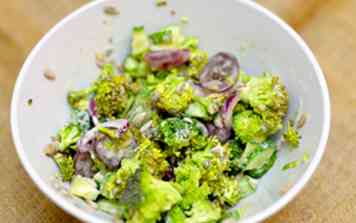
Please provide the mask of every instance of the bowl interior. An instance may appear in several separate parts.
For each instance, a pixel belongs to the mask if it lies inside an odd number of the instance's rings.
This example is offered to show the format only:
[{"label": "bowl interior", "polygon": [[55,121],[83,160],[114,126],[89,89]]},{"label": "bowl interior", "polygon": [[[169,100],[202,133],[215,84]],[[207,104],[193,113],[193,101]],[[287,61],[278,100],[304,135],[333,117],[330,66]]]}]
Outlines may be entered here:
[{"label": "bowl interior", "polygon": [[[299,111],[308,112],[309,118],[305,126],[301,131],[303,138],[299,149],[291,152],[282,146],[278,160],[272,170],[259,181],[257,192],[239,204],[244,210],[243,220],[260,220],[274,212],[289,200],[305,183],[317,165],[323,152],[328,130],[329,116],[328,96],[325,83],[318,66],[309,52],[296,36],[264,10],[247,1],[227,0],[222,1],[208,0],[188,0],[170,1],[167,7],[156,8],[154,1],[130,0],[108,0],[93,2],[66,18],[47,35],[35,49],[25,63],[16,86],[12,106],[12,123],[14,139],[21,159],[29,173],[42,190],[61,206],[84,221],[107,222],[111,217],[85,207],[84,203],[56,192],[52,179],[57,170],[53,162],[43,154],[43,149],[50,139],[69,117],[69,111],[66,105],[66,94],[69,90],[86,86],[97,77],[99,71],[95,64],[95,52],[101,52],[110,47],[115,47],[115,58],[121,60],[128,51],[131,28],[136,25],[144,25],[149,32],[171,23],[178,23],[181,16],[187,16],[190,22],[184,26],[184,32],[200,38],[202,47],[212,53],[220,51],[229,51],[237,56],[243,69],[250,74],[260,74],[265,71],[278,74],[286,85],[290,95],[290,118]],[[305,152],[309,153],[311,158],[310,163],[289,171],[281,171],[282,166],[288,162],[302,157]],[[103,13],[103,6],[114,5],[120,10],[120,16],[110,17]],[[49,67],[56,75],[56,81],[47,81],[42,74]],[[285,193],[289,188],[302,181],[289,196]],[[172,9],[178,13],[175,17],[169,13]],[[32,107],[27,104],[29,99],[33,100]],[[108,40],[113,37],[112,45]]]}]

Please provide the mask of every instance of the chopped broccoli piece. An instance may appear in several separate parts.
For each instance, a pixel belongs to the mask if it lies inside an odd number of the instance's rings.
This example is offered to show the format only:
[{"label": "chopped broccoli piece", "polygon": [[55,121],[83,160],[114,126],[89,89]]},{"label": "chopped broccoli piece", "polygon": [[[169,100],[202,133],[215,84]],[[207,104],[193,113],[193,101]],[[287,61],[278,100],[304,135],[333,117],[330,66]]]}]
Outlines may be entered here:
[{"label": "chopped broccoli piece", "polygon": [[303,159],[299,160],[292,161],[284,165],[282,168],[283,171],[290,169],[299,167],[302,164],[304,164],[308,162],[310,158],[310,157],[308,153],[305,153],[302,158]]},{"label": "chopped broccoli piece", "polygon": [[69,193],[75,196],[83,198],[87,200],[94,201],[98,196],[100,192],[98,191],[97,186],[94,180],[89,178],[82,177],[82,176],[77,175],[75,176],[74,176],[69,189]]},{"label": "chopped broccoli piece", "polygon": [[221,222],[226,223],[230,222],[230,220],[233,222],[240,220],[241,216],[241,212],[240,209],[236,209],[234,210],[230,210],[224,213],[223,220],[223,221]]},{"label": "chopped broccoli piece", "polygon": [[199,200],[195,202],[194,203],[192,209],[190,210],[188,214],[190,217],[186,219],[185,223],[202,223],[217,222],[221,217],[221,212],[222,212],[220,207],[212,203],[207,200]]},{"label": "chopped broccoli piece", "polygon": [[[189,62],[190,63],[187,70],[188,75],[194,78],[198,79],[205,66],[207,65],[208,61],[208,53],[199,49],[194,49],[196,50],[191,51]],[[192,45],[187,45],[188,43],[186,43],[186,47],[192,47]],[[192,44],[193,43],[189,43],[190,44]]]},{"label": "chopped broccoli piece", "polygon": [[192,89],[190,85],[186,83],[186,80],[182,77],[173,76],[171,75],[166,78],[165,80],[158,84],[156,88],[155,93],[158,97],[157,106],[161,109],[173,114],[176,114],[184,111],[189,105],[192,99],[192,93],[193,95]]},{"label": "chopped broccoli piece", "polygon": [[169,165],[167,161],[166,160],[166,154],[161,151],[158,145],[154,142],[148,139],[144,139],[142,143],[138,146],[137,150],[136,157],[141,163],[149,172],[151,175],[161,177],[167,170]]},{"label": "chopped broccoli piece", "polygon": [[150,43],[149,39],[144,30],[144,27],[142,26],[138,26],[140,27],[134,27],[132,33],[132,41],[131,46],[132,50],[132,54],[134,57],[141,58],[144,54],[144,53],[148,51],[150,47]]},{"label": "chopped broccoli piece", "polygon": [[[198,38],[194,37],[186,37],[186,38],[182,44],[182,48],[184,49],[188,49],[195,50],[198,52],[201,50],[196,50],[197,48],[198,48],[199,42]],[[199,55],[200,53],[197,53]],[[203,51],[200,52],[202,53]],[[208,56],[207,54],[206,56]]]},{"label": "chopped broccoli piece", "polygon": [[208,113],[211,117],[219,111],[224,102],[225,98],[222,94],[211,94],[207,96],[206,97],[194,95],[192,100],[203,105]]},{"label": "chopped broccoli piece", "polygon": [[72,178],[75,172],[74,166],[74,162],[71,156],[67,156],[60,153],[58,153],[53,156],[53,157],[56,163],[59,168],[63,181],[70,181]]},{"label": "chopped broccoli piece", "polygon": [[268,134],[267,129],[264,122],[263,121],[260,116],[253,112],[253,111],[248,110],[240,113],[238,113],[234,116],[233,123],[233,128],[237,137],[246,143],[249,142],[261,142],[265,140],[267,138]]},{"label": "chopped broccoli piece", "polygon": [[196,123],[192,119],[190,123],[190,121],[185,119],[177,118],[169,118],[164,120],[160,123],[159,128],[160,131],[163,136],[163,140],[168,146],[176,149],[180,149],[184,147],[191,145],[196,143],[192,142],[198,139],[194,138],[197,137],[202,134],[201,133],[199,129],[197,128]]},{"label": "chopped broccoli piece", "polygon": [[119,115],[121,113],[125,110],[129,101],[127,92],[125,88],[127,81],[124,76],[120,75],[104,75],[103,78],[95,83],[96,89],[95,95],[95,99],[97,107],[97,111],[100,118],[105,119],[116,119]]},{"label": "chopped broccoli piece", "polygon": [[172,43],[173,38],[172,34],[172,30],[168,29],[163,29],[159,31],[151,34],[150,33],[149,37],[153,44],[159,45],[160,44],[168,44]]},{"label": "chopped broccoli piece", "polygon": [[239,176],[237,180],[239,183],[239,190],[241,199],[246,197],[255,192],[256,190],[256,180],[248,176],[242,175],[240,176]]},{"label": "chopped broccoli piece", "polygon": [[183,210],[178,206],[176,206],[168,212],[165,223],[184,223],[186,219],[186,215],[185,215]]},{"label": "chopped broccoli piece", "polygon": [[72,109],[80,110],[81,111],[85,111],[88,109],[89,99],[94,90],[94,88],[93,87],[89,87],[81,90],[71,91],[70,91],[67,96],[67,99],[68,103]]},{"label": "chopped broccoli piece", "polygon": [[240,199],[240,186],[238,181],[234,178],[233,177],[221,176],[217,182],[216,180],[216,182],[212,188],[213,188],[213,195],[216,196],[221,205],[228,204],[226,205],[232,206],[236,204]]},{"label": "chopped broccoli piece", "polygon": [[301,137],[299,133],[296,128],[295,129],[290,121],[289,120],[288,125],[286,130],[283,134],[283,138],[286,143],[292,148],[297,148],[299,146]]},{"label": "chopped broccoli piece", "polygon": [[106,173],[102,182],[100,185],[100,194],[106,198],[109,199],[114,199],[117,193],[119,192],[117,187],[116,180],[116,174],[112,172],[107,172],[109,173]]},{"label": "chopped broccoli piece", "polygon": [[88,131],[91,127],[91,119],[88,113],[89,112],[77,110],[72,110],[71,114],[71,118],[73,122],[74,123],[78,125],[83,132],[84,132]]},{"label": "chopped broccoli piece", "polygon": [[113,200],[102,199],[97,202],[97,206],[98,210],[100,210],[110,214],[115,215],[119,210],[121,208],[117,201]]},{"label": "chopped broccoli piece", "polygon": [[240,159],[243,153],[243,150],[241,146],[237,141],[238,140],[232,140],[227,143],[227,145],[230,149],[230,158],[229,156],[230,162],[230,168],[229,172],[235,175],[239,172],[240,172],[240,166],[239,168],[240,163]]},{"label": "chopped broccoli piece", "polygon": [[202,104],[198,103],[193,103],[189,105],[189,106],[185,112],[186,115],[190,117],[196,118],[200,118],[204,120],[210,119],[209,118],[208,114],[205,108]]},{"label": "chopped broccoli piece", "polygon": [[155,222],[161,219],[161,213],[165,212],[171,209],[175,204],[179,202],[182,198],[178,191],[171,185],[171,183],[160,180],[152,176],[147,172],[143,171],[141,177],[141,186],[143,194],[143,198],[137,209],[128,223],[143,222]]},{"label": "chopped broccoli piece", "polygon": [[127,184],[126,188],[123,192],[119,199],[121,204],[123,204],[126,208],[131,209],[133,209],[137,207],[142,201],[142,197],[141,178],[141,169],[136,169],[135,173],[127,179]]},{"label": "chopped broccoli piece", "polygon": [[82,131],[78,124],[71,123],[60,129],[60,130],[58,134],[59,148],[61,151],[65,151],[69,148],[76,148],[74,147],[73,147],[78,141],[81,137]]},{"label": "chopped broccoli piece", "polygon": [[263,116],[265,112],[269,110],[271,112],[276,116],[280,117],[284,117],[286,115],[288,108],[288,94],[286,90],[284,85],[280,82],[279,78],[267,73],[263,75],[258,77],[252,77],[245,85],[241,90],[240,96],[242,101],[249,104],[253,107],[254,111],[258,113]]},{"label": "chopped broccoli piece", "polygon": [[172,25],[164,28],[150,36],[152,41],[154,44],[151,48],[151,50],[172,49],[180,49],[184,47],[182,47],[186,38],[182,35],[180,27],[176,25]]},{"label": "chopped broccoli piece", "polygon": [[144,61],[140,61],[131,56],[130,56],[126,58],[124,62],[124,69],[125,73],[129,74],[131,78],[141,78],[146,76],[148,72],[148,68],[145,62]]},{"label": "chopped broccoli piece", "polygon": [[261,177],[271,169],[277,158],[277,152],[275,143],[271,142],[272,141],[268,141],[260,144],[251,143],[247,144],[247,146],[240,160],[240,168],[248,175],[254,178],[259,178]]}]

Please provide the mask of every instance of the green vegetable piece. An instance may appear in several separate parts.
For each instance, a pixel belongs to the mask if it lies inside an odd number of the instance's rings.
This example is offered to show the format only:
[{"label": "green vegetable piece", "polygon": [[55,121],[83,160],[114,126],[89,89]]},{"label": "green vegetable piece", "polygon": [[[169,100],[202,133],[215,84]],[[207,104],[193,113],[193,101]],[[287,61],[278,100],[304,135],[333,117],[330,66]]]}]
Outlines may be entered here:
[{"label": "green vegetable piece", "polygon": [[157,45],[162,44],[168,44],[172,43],[173,39],[173,35],[172,30],[168,29],[163,29],[159,31],[151,34],[150,33],[149,37],[153,44]]},{"label": "green vegetable piece", "polygon": [[299,133],[296,128],[295,129],[290,121],[289,120],[288,125],[286,131],[283,133],[283,137],[284,141],[288,144],[289,147],[293,149],[298,148],[298,145],[299,147],[301,137]]},{"label": "green vegetable piece", "polygon": [[126,108],[129,101],[127,91],[125,86],[127,86],[127,82],[126,78],[122,75],[102,75],[101,79],[95,83],[96,86],[95,99],[97,107],[97,111],[100,118],[105,119],[116,119],[121,113],[125,111]]},{"label": "green vegetable piece", "polygon": [[71,156],[66,156],[60,153],[56,153],[53,157],[58,167],[62,177],[63,181],[70,181],[72,178],[75,172],[74,166],[74,162]]},{"label": "green vegetable piece", "polygon": [[141,78],[146,76],[148,72],[148,68],[145,62],[143,61],[139,61],[134,58],[130,56],[125,60],[124,65],[124,69],[125,73],[129,74],[132,78]]},{"label": "green vegetable piece", "polygon": [[272,141],[268,141],[260,144],[248,144],[241,158],[240,162],[240,166],[243,171],[248,175],[254,178],[259,178],[261,177],[271,169],[277,158],[277,153],[276,146]]},{"label": "green vegetable piece", "polygon": [[154,176],[161,177],[162,177],[164,173],[168,170],[169,165],[167,161],[166,160],[166,154],[161,151],[158,144],[148,139],[144,139],[140,145],[138,146],[136,155],[135,156],[148,171],[148,172]]},{"label": "green vegetable piece", "polygon": [[71,113],[71,119],[74,124],[78,125],[80,129],[84,132],[88,131],[91,127],[91,119],[88,113],[89,112],[77,110],[72,110]]},{"label": "green vegetable piece", "polygon": [[180,19],[181,23],[186,24],[189,22],[189,18],[186,16],[182,16]]},{"label": "green vegetable piece", "polygon": [[233,129],[235,132],[236,136],[244,142],[246,143],[251,142],[261,142],[265,140],[266,139],[268,135],[267,128],[265,124],[259,115],[255,114],[253,111],[247,110],[236,114],[233,119]]},{"label": "green vegetable piece", "polygon": [[230,222],[230,220],[233,222],[240,220],[241,216],[241,212],[240,209],[236,209],[234,210],[230,210],[226,212],[225,213],[223,217],[223,221],[221,222],[225,223],[226,221],[226,223]]},{"label": "green vegetable piece", "polygon": [[112,172],[108,172],[104,177],[102,184],[100,184],[100,194],[106,198],[109,199],[114,199],[119,191],[118,191],[119,189],[116,183],[116,174]]},{"label": "green vegetable piece", "polygon": [[304,153],[304,154],[301,160],[298,160],[292,161],[286,164],[282,167],[283,172],[284,171],[295,168],[299,167],[301,164],[305,164],[309,161],[310,157],[311,156],[307,153]]},{"label": "green vegetable piece", "polygon": [[142,201],[142,189],[140,184],[141,182],[141,169],[137,169],[134,174],[128,178],[127,183],[126,189],[123,192],[119,199],[121,204],[123,204],[126,208],[131,209],[133,209],[137,207]]},{"label": "green vegetable piece", "polygon": [[[163,137],[163,141],[170,147],[177,149],[180,149],[187,146],[191,145],[199,147],[203,146],[207,143],[206,139],[202,137],[201,130],[197,126],[195,120],[190,120],[178,118],[169,118],[162,121],[159,126],[159,129]],[[200,145],[202,140],[204,140],[203,145]]]},{"label": "green vegetable piece", "polygon": [[246,83],[244,88],[241,89],[240,96],[242,101],[249,104],[253,107],[254,111],[258,113],[263,116],[265,112],[269,110],[271,112],[276,116],[280,117],[284,117],[288,110],[288,94],[284,85],[280,81],[278,77],[267,73],[263,75],[258,77],[253,77]]},{"label": "green vegetable piece", "polygon": [[[182,45],[182,48],[186,49],[195,50],[197,51],[196,52],[196,54],[200,54],[197,52],[201,52],[201,53],[204,51],[196,50],[196,49],[198,48],[199,43],[199,39],[195,37],[186,37]],[[204,53],[205,55],[205,52]]]},{"label": "green vegetable piece", "polygon": [[208,113],[212,118],[212,114],[213,115],[220,111],[220,109],[223,105],[225,98],[222,94],[210,94],[209,96],[205,97],[194,95],[193,98],[194,101],[203,105]]},{"label": "green vegetable piece", "polygon": [[82,131],[78,124],[71,123],[60,129],[60,130],[57,136],[58,138],[59,144],[59,148],[61,151],[65,151],[69,148],[75,148],[71,146],[77,145],[76,144],[77,142],[81,137]]},{"label": "green vegetable piece", "polygon": [[253,78],[244,72],[245,71],[240,70],[239,76],[238,79],[241,83],[246,84]]},{"label": "green vegetable piece", "polygon": [[94,201],[98,197],[99,193],[97,186],[94,180],[89,178],[82,177],[82,176],[77,175],[75,176],[74,176],[69,189],[69,193],[75,196],[86,199],[87,200]]},{"label": "green vegetable piece", "polygon": [[94,89],[93,87],[89,87],[81,90],[71,91],[70,91],[67,96],[67,99],[68,103],[72,109],[78,110],[81,111],[85,111],[88,109],[89,99],[91,94],[93,93]]},{"label": "green vegetable piece", "polygon": [[156,178],[152,176],[147,172],[143,171],[141,177],[141,186],[143,194],[143,198],[141,203],[138,206],[132,218],[128,220],[128,223],[145,222],[151,222],[153,223],[161,219],[161,213],[165,212],[171,209],[175,204],[179,202],[182,198],[178,191],[168,182],[165,182]]},{"label": "green vegetable piece", "polygon": [[165,222],[168,223],[184,223],[186,219],[186,217],[183,210],[178,206],[176,206],[168,212],[167,217]]},{"label": "green vegetable piece", "polygon": [[184,45],[183,45],[185,41],[185,37],[182,35],[180,27],[177,25],[170,25],[172,26],[168,26],[153,34],[153,38],[151,35],[151,39],[154,44],[155,45],[151,46],[151,50],[173,49],[182,49]]},{"label": "green vegetable piece", "polygon": [[204,106],[199,103],[191,103],[185,113],[187,116],[195,118],[200,118],[204,120],[210,119],[209,118],[209,116]]},{"label": "green vegetable piece", "polygon": [[251,194],[253,194],[256,190],[257,185],[256,180],[248,176],[242,175],[240,176],[239,176],[237,180],[238,180],[239,184],[239,190],[241,199],[242,199],[250,195]]},{"label": "green vegetable piece", "polygon": [[[209,59],[208,57],[208,53],[199,49],[196,49],[191,51],[189,62],[190,63],[187,69],[187,71],[188,75],[194,78],[198,79],[200,77],[199,76],[207,64]],[[189,39],[183,44],[184,48],[191,48],[196,47],[197,42],[196,44],[194,40],[195,39]],[[190,40],[190,42],[187,41]]]},{"label": "green vegetable piece", "polygon": [[192,209],[190,210],[188,214],[190,217],[186,219],[185,223],[204,223],[217,222],[221,217],[221,212],[222,212],[220,207],[206,200],[199,200],[194,203]]},{"label": "green vegetable piece", "polygon": [[221,205],[228,204],[226,205],[232,206],[236,204],[240,199],[240,186],[238,180],[234,178],[225,176],[221,176],[218,181],[214,184],[213,190],[213,194],[216,196],[219,201]]},{"label": "green vegetable piece", "polygon": [[135,57],[140,58],[142,57],[144,53],[148,51],[150,47],[150,43],[149,39],[144,30],[144,27],[142,26],[138,27],[134,27],[133,29],[132,36],[132,41],[131,45],[132,51],[132,55]]},{"label": "green vegetable piece", "polygon": [[117,201],[113,200],[102,199],[97,202],[97,209],[110,214],[113,215],[117,214],[121,207],[120,206]]},{"label": "green vegetable piece", "polygon": [[186,81],[185,78],[172,75],[166,78],[165,80],[158,84],[156,88],[155,93],[158,97],[157,106],[161,109],[173,114],[177,114],[184,111],[188,107],[190,102],[191,102],[193,93],[192,88]]}]

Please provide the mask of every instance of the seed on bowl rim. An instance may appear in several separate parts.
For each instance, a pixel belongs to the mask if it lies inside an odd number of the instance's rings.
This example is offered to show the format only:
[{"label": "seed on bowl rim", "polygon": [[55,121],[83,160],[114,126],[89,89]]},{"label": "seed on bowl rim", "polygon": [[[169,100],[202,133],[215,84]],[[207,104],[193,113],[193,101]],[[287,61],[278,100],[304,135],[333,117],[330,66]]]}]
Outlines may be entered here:
[{"label": "seed on bowl rim", "polygon": [[109,16],[116,16],[120,14],[120,13],[116,7],[112,6],[107,6],[105,7],[104,8],[104,13]]},{"label": "seed on bowl rim", "polygon": [[43,74],[46,79],[50,81],[54,81],[56,80],[56,76],[54,72],[50,69],[47,68],[44,72]]}]

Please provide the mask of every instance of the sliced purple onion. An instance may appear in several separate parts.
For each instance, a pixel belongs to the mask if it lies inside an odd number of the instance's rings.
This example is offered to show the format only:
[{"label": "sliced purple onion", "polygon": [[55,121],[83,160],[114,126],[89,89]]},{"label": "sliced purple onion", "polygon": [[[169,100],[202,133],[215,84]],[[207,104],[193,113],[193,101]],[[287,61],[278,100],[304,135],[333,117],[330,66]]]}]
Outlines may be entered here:
[{"label": "sliced purple onion", "polygon": [[238,78],[239,68],[240,67],[237,58],[233,55],[225,52],[221,52],[215,55],[211,58],[210,58],[209,62],[205,67],[203,71],[200,76],[200,82],[203,87],[212,91],[219,92],[223,92],[227,90],[233,86],[236,82]]},{"label": "sliced purple onion", "polygon": [[118,119],[120,120],[109,121],[102,124],[100,125],[105,128],[113,129],[117,130],[117,137],[121,137],[128,129],[129,128],[129,124],[128,120],[124,119]]},{"label": "sliced purple onion", "polygon": [[209,123],[206,125],[208,132],[209,136],[213,136],[214,135],[217,128],[214,124]]},{"label": "sliced purple onion", "polygon": [[216,128],[215,134],[219,140],[223,143],[224,143],[230,138],[232,134],[232,130],[230,129],[222,128],[218,128],[217,130]]},{"label": "sliced purple onion", "polygon": [[78,142],[77,144],[79,152],[84,153],[91,151],[95,148],[97,137],[99,133],[97,128],[92,128],[94,129],[89,130]]},{"label": "sliced purple onion", "polygon": [[231,96],[226,100],[222,109],[222,114],[223,123],[225,127],[225,128],[230,129],[232,126],[232,121],[233,111],[239,100],[239,96],[238,95],[234,95],[232,96]]},{"label": "sliced purple onion", "polygon": [[98,142],[95,148],[95,151],[98,156],[99,159],[111,170],[119,167],[121,160],[117,155],[117,154],[110,150],[106,148],[105,147],[103,142]]},{"label": "sliced purple onion", "polygon": [[164,70],[165,69],[169,69],[180,66],[184,64],[189,61],[190,55],[190,51],[186,49],[182,50],[176,49],[170,49],[166,50],[163,50],[153,51],[145,54],[144,60],[149,64],[151,68]]},{"label": "sliced purple onion", "polygon": [[99,124],[97,109],[97,107],[96,102],[94,98],[92,98],[89,100],[89,104],[88,108],[89,114],[95,126]]},{"label": "sliced purple onion", "polygon": [[209,134],[209,132],[206,126],[202,123],[198,121],[196,121],[196,125],[202,132],[204,136],[208,136]]},{"label": "sliced purple onion", "polygon": [[93,163],[90,157],[90,156],[89,152],[82,153],[78,151],[75,155],[74,157],[75,165],[75,173],[84,177],[91,178],[94,174],[92,169],[93,165]]}]

